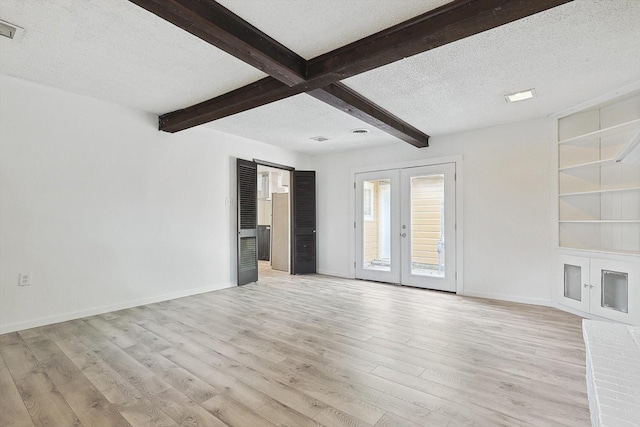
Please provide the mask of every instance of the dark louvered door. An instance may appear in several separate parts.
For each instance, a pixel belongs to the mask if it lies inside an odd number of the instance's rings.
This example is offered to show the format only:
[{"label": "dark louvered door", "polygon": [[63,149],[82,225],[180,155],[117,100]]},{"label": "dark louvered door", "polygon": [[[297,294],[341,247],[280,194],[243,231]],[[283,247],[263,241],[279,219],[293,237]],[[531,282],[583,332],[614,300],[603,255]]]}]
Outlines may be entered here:
[{"label": "dark louvered door", "polygon": [[316,202],[315,171],[292,171],[293,195],[292,224],[293,231],[292,248],[292,274],[307,274],[316,272]]},{"label": "dark louvered door", "polygon": [[257,281],[258,277],[257,251],[258,247],[257,242],[257,164],[246,160],[237,159],[237,205],[238,225],[238,270],[237,274],[238,282],[238,286]]}]

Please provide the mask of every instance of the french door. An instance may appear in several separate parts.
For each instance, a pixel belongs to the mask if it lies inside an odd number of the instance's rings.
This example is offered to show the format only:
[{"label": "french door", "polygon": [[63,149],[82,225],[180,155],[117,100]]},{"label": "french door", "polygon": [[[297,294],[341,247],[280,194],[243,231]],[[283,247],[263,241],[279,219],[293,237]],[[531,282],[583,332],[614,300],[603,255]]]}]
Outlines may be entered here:
[{"label": "french door", "polygon": [[435,165],[356,174],[356,278],[448,291],[456,291],[455,169],[455,163]]}]

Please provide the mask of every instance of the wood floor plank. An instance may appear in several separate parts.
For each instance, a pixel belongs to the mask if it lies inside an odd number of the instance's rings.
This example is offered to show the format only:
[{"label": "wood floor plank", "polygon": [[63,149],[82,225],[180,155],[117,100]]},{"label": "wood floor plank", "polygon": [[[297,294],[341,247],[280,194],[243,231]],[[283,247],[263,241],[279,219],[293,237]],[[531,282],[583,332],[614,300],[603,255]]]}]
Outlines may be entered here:
[{"label": "wood floor plank", "polygon": [[4,360],[23,402],[35,425],[65,425],[74,426],[81,425],[77,416],[62,396],[54,384],[22,338],[17,334],[10,334],[13,336],[7,340],[10,344],[0,346],[0,353]]},{"label": "wood floor plank", "polygon": [[129,426],[129,424],[116,408],[98,391],[88,379],[84,378],[79,378],[60,386],[60,391],[62,395],[72,408],[77,416],[86,427],[93,426],[100,427],[104,426],[123,427]]},{"label": "wood floor plank", "polygon": [[[307,416],[312,417],[328,406],[323,403],[276,379],[261,372],[260,365],[270,366],[270,362],[261,359],[253,354],[245,352],[223,342],[215,342],[215,346],[220,353],[210,352],[203,361],[220,369],[236,378],[277,401]],[[179,362],[175,350],[168,350],[162,353]],[[185,365],[193,363],[189,360]],[[201,368],[206,372],[207,368]]]},{"label": "wood floor plank", "polygon": [[508,396],[497,394],[476,395],[451,388],[441,388],[436,384],[423,379],[396,372],[384,367],[377,367],[373,374],[389,381],[388,386],[394,383],[419,391],[439,396],[462,405],[472,403],[486,409],[505,414],[516,420],[519,419],[527,423],[543,422],[549,425],[564,425],[568,426],[583,425],[589,422],[589,413],[578,406],[574,407],[562,405],[563,411],[559,412],[553,403],[553,396],[547,401],[539,405],[534,405],[529,401],[525,399],[514,401]]},{"label": "wood floor plank", "polygon": [[189,399],[176,390],[172,388],[150,397],[150,400],[177,423],[180,427],[227,427],[225,423],[195,402]]},{"label": "wood floor plank", "polygon": [[55,389],[50,391],[41,393],[36,395],[28,394],[22,394],[22,399],[26,408],[30,415],[33,422],[36,426],[83,426],[78,416],[63,397],[58,390]]},{"label": "wood floor plank", "polygon": [[202,403],[202,407],[210,412],[229,426],[234,427],[252,426],[253,427],[276,427],[275,425],[229,396],[227,392],[224,392],[215,396],[208,400]]},{"label": "wood floor plank", "polygon": [[32,426],[34,425],[9,372],[8,368],[2,367],[0,371],[0,427],[13,427]]},{"label": "wood floor plank", "polygon": [[48,377],[58,386],[77,379],[83,375],[81,371],[63,351],[52,341],[45,335],[38,335],[31,338],[24,340],[45,371]]},{"label": "wood floor plank", "polygon": [[[379,421],[374,427],[422,427],[422,425],[414,423],[408,420],[390,413],[386,413]],[[441,424],[442,427],[445,427],[449,425],[449,420],[445,424]],[[430,424],[431,426],[436,427],[438,424]]]},{"label": "wood floor plank", "polygon": [[332,407],[328,407],[315,416],[314,419],[328,426],[337,427],[373,427],[373,425],[365,422],[349,414],[343,412]]},{"label": "wood floor plank", "polygon": [[256,410],[255,412],[264,418],[276,425],[282,427],[327,427],[322,424],[286,406],[275,400],[272,400],[267,403]]},{"label": "wood floor plank", "polygon": [[[125,351],[153,372],[160,378],[170,384],[186,396],[199,403],[209,399],[219,393],[217,389],[203,381],[197,376],[179,366],[142,344],[138,344],[134,346],[128,347]],[[203,375],[204,373],[198,370],[198,375]]]},{"label": "wood floor plank", "polygon": [[149,395],[160,393],[170,388],[172,386],[156,375],[139,362],[115,345],[111,346],[107,345],[94,352],[112,368],[128,381],[142,392]]},{"label": "wood floor plank", "polygon": [[294,276],[272,270],[261,262],[259,283],[118,311],[0,336],[0,425],[228,426],[361,426],[366,427],[467,426],[586,426],[590,425],[584,373],[585,363],[580,318],[548,307],[538,307],[320,275]]},{"label": "wood floor plank", "polygon": [[56,343],[62,350],[82,372],[87,379],[101,392],[116,387],[121,387],[125,388],[129,385],[128,381],[91,350],[79,341],[63,341]]}]

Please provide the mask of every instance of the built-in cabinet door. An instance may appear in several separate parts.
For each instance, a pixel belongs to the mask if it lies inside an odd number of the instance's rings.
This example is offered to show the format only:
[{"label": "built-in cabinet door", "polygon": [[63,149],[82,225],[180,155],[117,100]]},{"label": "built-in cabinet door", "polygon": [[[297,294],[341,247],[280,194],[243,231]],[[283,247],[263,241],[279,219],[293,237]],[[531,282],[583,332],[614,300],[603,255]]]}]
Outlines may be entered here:
[{"label": "built-in cabinet door", "polygon": [[561,257],[559,266],[560,268],[560,274],[563,279],[563,285],[560,289],[559,301],[564,305],[588,313],[590,308],[590,295],[591,291],[590,278],[590,258],[571,256],[566,255]]},{"label": "built-in cabinet door", "polygon": [[609,260],[591,259],[591,274],[590,281],[591,289],[590,310],[591,314],[622,322],[636,325],[640,324],[640,263],[622,262]]}]

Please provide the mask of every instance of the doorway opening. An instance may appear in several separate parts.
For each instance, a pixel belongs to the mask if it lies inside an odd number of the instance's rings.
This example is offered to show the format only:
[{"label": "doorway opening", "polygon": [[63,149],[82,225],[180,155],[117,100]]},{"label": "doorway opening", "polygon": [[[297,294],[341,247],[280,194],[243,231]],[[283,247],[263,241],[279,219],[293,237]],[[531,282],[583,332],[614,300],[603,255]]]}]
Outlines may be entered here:
[{"label": "doorway opening", "polygon": [[284,170],[258,164],[257,169],[257,192],[258,202],[257,207],[258,259],[260,270],[271,269],[289,273],[291,269],[290,263],[291,257],[290,233],[291,229],[291,199],[290,194],[291,174],[290,170]]},{"label": "doorway opening", "polygon": [[[263,236],[263,254],[267,252],[267,241],[270,266],[286,270],[291,274],[311,274],[316,272],[316,182],[315,171],[302,171],[268,162],[256,160],[252,161],[236,158],[237,217],[237,284],[242,285],[258,281],[259,272],[258,257],[258,225],[259,221],[258,206],[261,198],[265,209],[261,220],[264,234],[269,230],[269,237]],[[274,265],[276,253],[288,255],[280,258],[282,263]],[[287,241],[281,242],[278,238],[286,236],[289,232]],[[269,168],[260,170],[262,174],[258,175],[258,165]],[[288,172],[289,190],[287,190],[287,177],[281,171]],[[274,207],[285,213],[273,212]],[[269,206],[271,210],[271,217],[269,220]],[[278,203],[277,199],[282,199],[282,203]]]}]

